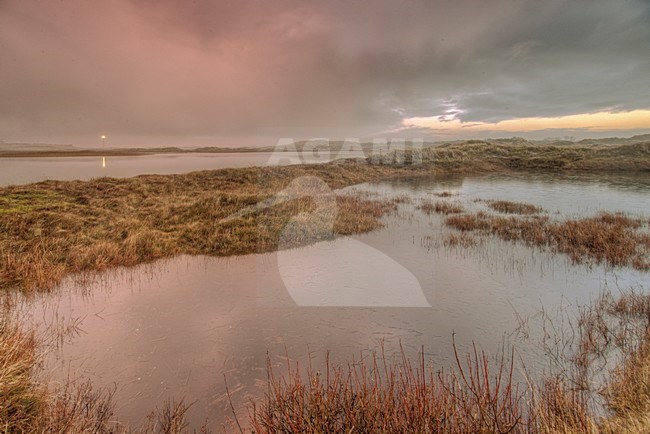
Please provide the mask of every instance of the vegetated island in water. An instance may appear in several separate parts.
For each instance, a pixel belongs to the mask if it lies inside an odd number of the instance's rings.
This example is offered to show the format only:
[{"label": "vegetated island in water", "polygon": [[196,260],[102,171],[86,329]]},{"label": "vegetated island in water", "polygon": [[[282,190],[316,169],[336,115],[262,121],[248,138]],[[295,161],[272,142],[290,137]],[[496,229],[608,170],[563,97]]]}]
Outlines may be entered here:
[{"label": "vegetated island in water", "polygon": [[[233,218],[238,212],[270,198],[299,177],[316,177],[334,190],[354,184],[400,177],[413,177],[460,173],[466,174],[515,171],[650,171],[650,142],[616,145],[557,146],[473,141],[423,149],[417,156],[410,150],[365,159],[341,160],[324,164],[224,169],[176,175],[144,175],[126,179],[101,178],[88,181],[48,181],[0,189],[0,289],[49,290],[69,274],[95,272],[118,266],[128,266],[185,253],[223,256],[277,250],[278,238],[286,223],[293,216],[314,206],[308,192],[280,204]],[[380,217],[395,208],[396,204],[362,197],[339,196],[337,200],[339,210],[332,235],[346,235],[370,231],[381,226]],[[303,231],[295,232],[292,245],[302,245],[329,236],[315,225],[306,225]]]},{"label": "vegetated island in water", "polygon": [[[276,250],[280,233],[291,216],[314,209],[312,197],[353,184],[401,177],[527,171],[637,171],[650,172],[650,143],[532,145],[528,143],[474,141],[425,148],[419,156],[408,150],[376,158],[337,161],[327,164],[211,170],[178,175],[145,175],[127,179],[104,178],[88,181],[49,181],[0,189],[0,289],[26,291],[51,290],[65,275],[91,273],[122,265],[131,265],[179,254],[231,255]],[[650,298],[645,294],[629,293],[616,300],[604,297],[580,314],[576,351],[569,355],[572,365],[561,375],[546,377],[541,383],[528,385],[532,396],[512,382],[513,362],[502,358],[494,366],[485,354],[475,353],[465,359],[457,354],[457,368],[443,375],[426,371],[424,358],[413,365],[406,358],[395,364],[379,360],[367,368],[350,365],[349,370],[328,367],[327,375],[309,372],[307,381],[291,372],[287,377],[269,376],[268,394],[250,413],[250,429],[255,432],[484,432],[646,432],[650,427]],[[113,406],[109,391],[94,391],[88,383],[67,385],[54,393],[34,379],[38,361],[35,337],[16,322],[9,305],[3,305],[0,321],[0,426],[11,432],[122,432],[112,419]],[[546,221],[534,220],[538,210],[524,204],[494,202],[489,205],[494,210],[531,217],[536,226],[529,227],[525,221],[495,220],[483,215],[463,215],[464,211],[435,203],[421,203],[423,212],[450,215],[445,223],[465,233],[481,232],[543,245],[546,241],[537,237],[548,230]],[[317,220],[291,233],[295,246],[338,235],[365,232],[381,226],[380,217],[393,210],[400,199],[380,200],[362,196],[336,195],[338,209],[333,234],[322,230]],[[605,215],[573,226],[582,232],[577,239],[562,228],[554,228],[552,241],[558,251],[572,253],[566,242],[582,243],[577,252],[606,249],[621,234],[649,224],[617,215]],[[622,356],[620,366],[609,379],[603,394],[609,417],[600,419],[588,404],[593,364],[611,351]],[[186,432],[184,417],[187,405],[168,401],[142,432]],[[279,204],[268,200],[298,179],[320,180]],[[650,249],[648,236],[628,237],[625,244]],[[618,250],[610,261],[619,266],[638,259],[624,257]],[[598,234],[582,233],[583,229],[610,233],[606,241]],[[590,256],[609,262],[607,254]],[[254,208],[261,202],[269,206]]]}]

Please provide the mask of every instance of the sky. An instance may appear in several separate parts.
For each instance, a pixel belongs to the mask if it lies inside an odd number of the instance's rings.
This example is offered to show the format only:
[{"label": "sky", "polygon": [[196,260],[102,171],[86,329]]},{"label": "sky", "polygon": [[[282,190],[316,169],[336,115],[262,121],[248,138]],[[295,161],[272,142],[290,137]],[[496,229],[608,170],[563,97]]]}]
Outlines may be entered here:
[{"label": "sky", "polygon": [[0,0],[0,140],[98,146],[104,133],[112,146],[271,146],[276,139],[408,137],[429,140],[522,136],[526,138],[627,136],[650,132],[650,1],[644,0],[239,0]]}]

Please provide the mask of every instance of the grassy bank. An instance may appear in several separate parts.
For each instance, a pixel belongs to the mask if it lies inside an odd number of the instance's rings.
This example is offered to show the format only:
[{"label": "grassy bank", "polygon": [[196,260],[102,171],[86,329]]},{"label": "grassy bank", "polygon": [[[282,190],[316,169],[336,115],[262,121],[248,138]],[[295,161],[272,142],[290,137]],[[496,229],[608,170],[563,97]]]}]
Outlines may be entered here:
[{"label": "grassy bank", "polygon": [[[305,197],[229,220],[224,219],[272,196],[297,178],[307,176],[317,177],[334,189],[358,183],[400,177],[424,176],[454,172],[470,173],[521,170],[650,170],[650,143],[610,146],[534,146],[529,144],[472,142],[424,149],[421,156],[421,164],[405,165],[387,163],[414,160],[411,150],[369,160],[375,164],[349,161],[318,165],[231,169],[197,172],[182,175],[142,176],[126,179],[100,179],[83,182],[48,182],[0,189],[0,289],[48,290],[69,274],[95,272],[118,266],[127,266],[183,253],[221,256],[277,250],[279,234],[290,216],[310,209],[311,198]],[[379,217],[392,208],[390,204],[360,198],[338,197],[339,214],[334,227],[334,235],[364,232],[380,227]],[[307,243],[321,238],[321,233],[305,233],[294,244]],[[442,204],[423,205],[430,212],[440,212]]]},{"label": "grassy bank", "polygon": [[584,145],[580,144],[562,145],[535,145],[525,141],[510,140],[492,141],[472,141],[462,144],[454,144],[424,149],[423,154],[423,161],[433,161],[439,166],[447,169],[496,171],[503,170],[570,170],[593,171],[621,171],[650,170],[650,142],[645,142],[626,145]]},{"label": "grassy bank", "polygon": [[[294,179],[305,176],[317,176],[333,188],[395,176],[425,173],[424,168],[394,168],[383,166],[348,164],[333,165],[234,169],[191,173],[183,175],[145,176],[127,179],[101,179],[85,182],[49,182],[1,189],[0,197],[0,289],[48,290],[68,274],[101,271],[111,267],[131,265],[184,253],[221,256],[276,250],[280,233],[291,216],[311,209],[313,202],[309,197],[299,198],[233,219],[227,218],[270,197],[287,186]],[[348,234],[368,231],[380,226],[379,217],[395,206],[389,203],[353,197],[337,197],[339,215],[334,224],[334,234]],[[295,244],[307,243],[319,238],[322,233],[302,234]]]}]

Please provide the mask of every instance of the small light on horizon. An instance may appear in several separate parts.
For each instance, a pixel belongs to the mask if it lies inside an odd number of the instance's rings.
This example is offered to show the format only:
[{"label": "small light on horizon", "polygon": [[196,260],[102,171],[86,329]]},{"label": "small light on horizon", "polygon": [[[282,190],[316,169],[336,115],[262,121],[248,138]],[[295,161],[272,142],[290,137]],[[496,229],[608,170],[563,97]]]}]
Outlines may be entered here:
[{"label": "small light on horizon", "polygon": [[101,139],[106,139],[106,137],[107,136],[103,135],[102,134]]}]

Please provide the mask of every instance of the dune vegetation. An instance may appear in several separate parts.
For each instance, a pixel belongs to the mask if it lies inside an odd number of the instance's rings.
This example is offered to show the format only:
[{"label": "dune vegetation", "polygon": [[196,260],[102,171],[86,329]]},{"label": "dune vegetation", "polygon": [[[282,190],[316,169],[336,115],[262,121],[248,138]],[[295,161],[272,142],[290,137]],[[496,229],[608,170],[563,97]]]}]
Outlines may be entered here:
[{"label": "dune vegetation", "polygon": [[423,149],[422,161],[434,162],[439,167],[467,171],[530,170],[545,170],[618,171],[650,170],[650,142],[618,145],[601,144],[597,145],[574,144],[558,145],[536,145],[522,139],[488,141],[473,140],[468,142]]}]

